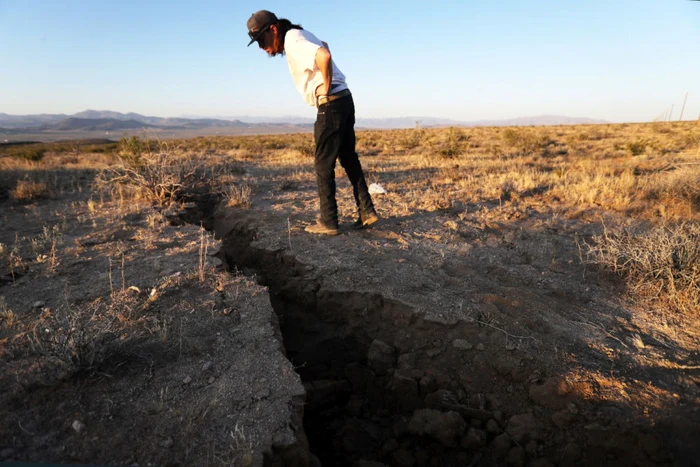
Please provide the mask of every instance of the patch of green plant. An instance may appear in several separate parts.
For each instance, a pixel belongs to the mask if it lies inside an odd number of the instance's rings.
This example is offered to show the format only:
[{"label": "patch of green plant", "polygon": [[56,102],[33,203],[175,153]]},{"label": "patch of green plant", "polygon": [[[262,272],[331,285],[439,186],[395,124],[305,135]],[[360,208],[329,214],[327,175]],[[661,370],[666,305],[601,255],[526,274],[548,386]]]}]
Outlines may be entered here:
[{"label": "patch of green plant", "polygon": [[7,148],[2,152],[11,157],[33,161],[39,161],[43,158],[47,151],[46,147],[42,143],[37,145],[21,146],[15,146]]}]

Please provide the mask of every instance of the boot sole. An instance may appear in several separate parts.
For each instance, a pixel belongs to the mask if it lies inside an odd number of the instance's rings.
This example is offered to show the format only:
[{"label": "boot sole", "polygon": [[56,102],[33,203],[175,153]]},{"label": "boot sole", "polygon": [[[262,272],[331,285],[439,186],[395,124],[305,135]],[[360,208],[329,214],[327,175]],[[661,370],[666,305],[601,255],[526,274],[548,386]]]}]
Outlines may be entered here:
[{"label": "boot sole", "polygon": [[363,221],[362,224],[359,225],[356,223],[351,224],[351,228],[356,230],[360,230],[371,225],[375,223],[379,220],[378,216],[375,216],[371,218]]}]

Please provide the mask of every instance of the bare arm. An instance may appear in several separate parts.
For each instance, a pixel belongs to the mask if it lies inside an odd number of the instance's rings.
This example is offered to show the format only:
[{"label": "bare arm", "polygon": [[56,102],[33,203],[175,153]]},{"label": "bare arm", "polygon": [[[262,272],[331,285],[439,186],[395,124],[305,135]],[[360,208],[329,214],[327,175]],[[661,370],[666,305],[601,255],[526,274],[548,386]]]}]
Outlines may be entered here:
[{"label": "bare arm", "polygon": [[323,84],[318,87],[316,91],[316,95],[326,95],[329,93],[332,81],[332,59],[331,54],[327,47],[327,45],[324,41],[324,47],[320,47],[316,52],[315,61],[316,65],[321,72],[323,79]]}]

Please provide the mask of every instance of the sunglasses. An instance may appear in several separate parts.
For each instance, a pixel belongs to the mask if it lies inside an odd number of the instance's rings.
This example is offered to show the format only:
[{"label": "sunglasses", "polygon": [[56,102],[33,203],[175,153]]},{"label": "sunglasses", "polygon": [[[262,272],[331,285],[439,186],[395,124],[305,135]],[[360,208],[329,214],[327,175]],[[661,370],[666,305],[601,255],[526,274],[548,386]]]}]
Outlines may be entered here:
[{"label": "sunglasses", "polygon": [[248,34],[251,41],[255,41],[259,42],[262,38],[262,37],[269,29],[272,24],[273,23],[269,23],[261,29],[257,31],[249,31]]}]

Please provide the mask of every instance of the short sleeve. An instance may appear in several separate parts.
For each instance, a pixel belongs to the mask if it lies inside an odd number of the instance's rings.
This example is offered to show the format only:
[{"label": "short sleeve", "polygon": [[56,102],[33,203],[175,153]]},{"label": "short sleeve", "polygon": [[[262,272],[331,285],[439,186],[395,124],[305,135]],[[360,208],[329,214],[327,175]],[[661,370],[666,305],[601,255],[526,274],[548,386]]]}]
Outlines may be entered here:
[{"label": "short sleeve", "polygon": [[285,37],[285,53],[299,65],[304,68],[313,71],[315,68],[315,62],[316,54],[320,46],[304,37],[298,30],[290,30]]}]

